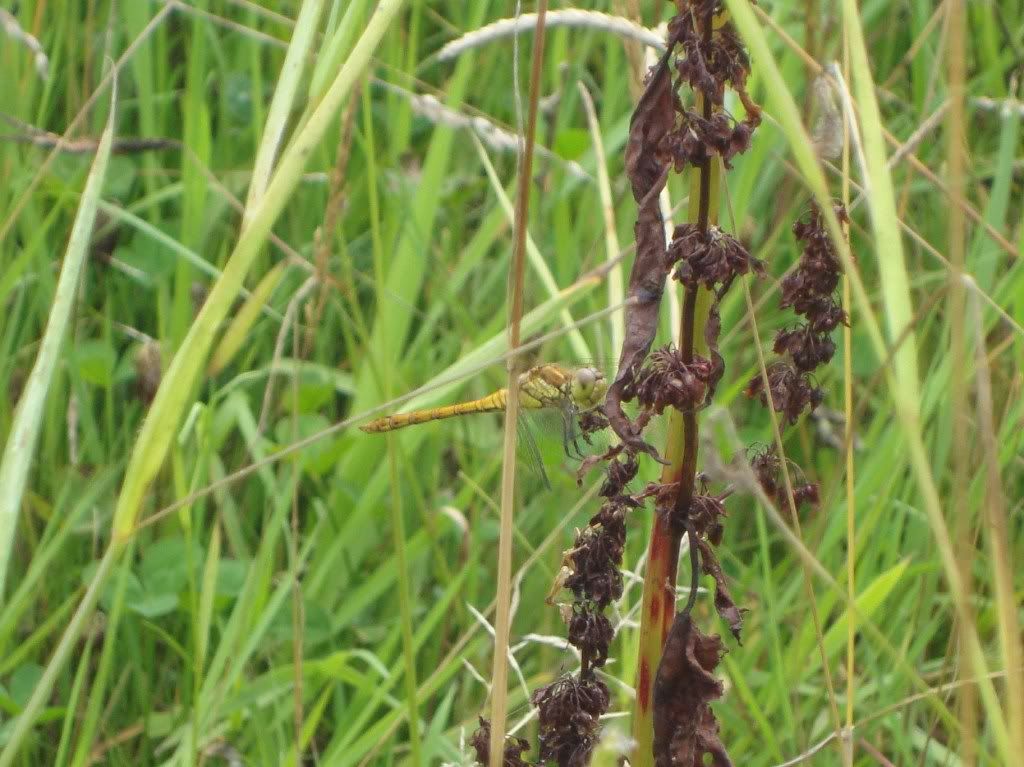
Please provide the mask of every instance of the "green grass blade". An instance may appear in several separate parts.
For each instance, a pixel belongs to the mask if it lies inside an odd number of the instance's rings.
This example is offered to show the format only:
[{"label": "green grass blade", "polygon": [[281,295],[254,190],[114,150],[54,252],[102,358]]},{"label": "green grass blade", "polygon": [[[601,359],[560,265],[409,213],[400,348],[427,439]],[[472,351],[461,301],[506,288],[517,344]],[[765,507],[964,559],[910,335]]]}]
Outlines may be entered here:
[{"label": "green grass blade", "polygon": [[126,480],[115,509],[114,526],[115,542],[120,543],[132,531],[146,489],[161,467],[214,339],[217,329],[227,314],[259,250],[299,181],[309,155],[320,142],[338,111],[365,70],[376,47],[403,4],[403,0],[384,0],[364,30],[355,47],[308,122],[286,151],[264,195],[250,211],[233,252],[169,367],[139,434],[126,473]]},{"label": "green grass blade", "polygon": [[111,89],[110,112],[80,200],[46,327],[35,363],[20,400],[0,464],[0,605],[3,601],[9,563],[16,536],[21,503],[39,435],[44,405],[58,367],[60,355],[86,258],[112,145],[117,90],[115,84]]}]

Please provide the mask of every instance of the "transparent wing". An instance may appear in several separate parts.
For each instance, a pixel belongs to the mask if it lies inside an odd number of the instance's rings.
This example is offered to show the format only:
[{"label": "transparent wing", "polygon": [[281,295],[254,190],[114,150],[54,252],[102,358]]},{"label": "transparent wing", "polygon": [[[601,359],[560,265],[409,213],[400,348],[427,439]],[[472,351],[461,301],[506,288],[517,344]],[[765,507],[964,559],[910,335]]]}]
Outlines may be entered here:
[{"label": "transparent wing", "polygon": [[547,490],[551,490],[550,480],[544,467],[544,462],[528,418],[521,415],[517,423],[517,428],[519,440],[519,446],[518,450],[521,460],[525,466],[539,477]]},{"label": "transparent wing", "polygon": [[609,444],[607,431],[585,434],[579,422],[580,414],[571,406],[538,410],[524,411],[520,420],[529,426],[520,429],[521,440],[524,444],[521,454],[529,461],[531,468],[537,463],[547,467],[560,466],[573,471],[586,456],[602,452]]}]

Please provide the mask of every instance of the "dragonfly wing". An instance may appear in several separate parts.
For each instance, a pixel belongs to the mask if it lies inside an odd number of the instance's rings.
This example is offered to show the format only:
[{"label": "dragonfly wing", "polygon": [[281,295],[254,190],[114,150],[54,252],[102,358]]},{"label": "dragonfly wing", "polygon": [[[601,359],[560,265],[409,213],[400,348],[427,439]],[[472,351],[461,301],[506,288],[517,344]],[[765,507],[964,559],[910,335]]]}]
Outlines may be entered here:
[{"label": "dragonfly wing", "polygon": [[520,448],[527,466],[535,472],[541,479],[546,489],[551,491],[551,485],[545,469],[543,460],[535,438],[526,418],[520,417],[517,424]]}]

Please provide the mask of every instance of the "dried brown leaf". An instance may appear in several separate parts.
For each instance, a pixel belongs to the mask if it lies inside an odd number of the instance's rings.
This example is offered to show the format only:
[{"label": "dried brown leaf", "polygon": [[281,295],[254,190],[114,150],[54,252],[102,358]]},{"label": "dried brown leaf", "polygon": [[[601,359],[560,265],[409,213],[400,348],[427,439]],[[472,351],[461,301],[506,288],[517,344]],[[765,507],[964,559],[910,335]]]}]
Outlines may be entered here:
[{"label": "dried brown leaf", "polygon": [[698,537],[697,542],[701,555],[701,568],[705,574],[712,576],[716,585],[714,601],[716,609],[721,618],[727,622],[735,639],[739,642],[743,622],[742,613],[735,603],[728,589],[723,571],[714,550],[708,541]]},{"label": "dried brown leaf", "polygon": [[681,613],[676,618],[669,633],[655,679],[654,690],[654,740],[653,747],[656,767],[705,767],[705,755],[710,755],[713,767],[733,767],[719,736],[719,726],[709,704],[722,696],[722,684],[713,674],[722,654],[721,638],[716,635],[704,636],[692,622],[688,613]]}]

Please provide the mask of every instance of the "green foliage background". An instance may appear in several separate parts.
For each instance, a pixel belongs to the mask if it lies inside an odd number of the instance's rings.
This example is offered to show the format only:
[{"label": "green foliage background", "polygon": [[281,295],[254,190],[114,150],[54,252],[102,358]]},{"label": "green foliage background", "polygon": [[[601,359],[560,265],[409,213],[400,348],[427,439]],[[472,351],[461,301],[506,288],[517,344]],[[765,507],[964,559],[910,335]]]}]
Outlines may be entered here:
[{"label": "green foliage background", "polygon": [[[486,705],[496,542],[501,428],[492,416],[401,431],[392,441],[340,427],[296,450],[288,447],[428,382],[442,383],[414,400],[421,405],[483,394],[501,385],[506,279],[512,229],[469,128],[441,123],[409,97],[432,93],[455,114],[509,130],[516,124],[513,43],[503,37],[445,63],[434,56],[443,43],[512,12],[505,3],[411,2],[385,34],[355,92],[315,151],[245,280],[247,290],[230,312],[238,348],[192,387],[166,461],[144,498],[141,515],[90,616],[22,743],[8,742],[109,542],[119,489],[149,401],[145,383],[181,349],[197,310],[237,242],[247,186],[299,5],[298,0],[198,0],[164,7],[144,0],[22,0],[11,10],[49,57],[49,75],[39,77],[29,48],[0,36],[0,113],[61,135],[121,56],[114,137],[180,141],[158,151],[115,153],[106,169],[96,228],[67,338],[40,417],[40,437],[20,510],[0,619],[0,745],[4,764],[299,763],[335,765],[470,763],[465,743]],[[721,558],[737,601],[749,609],[742,647],[733,642],[721,668],[728,692],[715,709],[736,764],[780,765],[828,738],[853,691],[854,764],[954,765],[975,749],[981,764],[999,764],[999,734],[969,693],[973,671],[958,655],[952,599],[889,389],[855,306],[848,371],[840,354],[819,376],[830,409],[842,412],[844,379],[850,374],[856,415],[855,544],[848,542],[844,459],[811,419],[786,432],[787,456],[822,487],[822,505],[801,518],[803,542],[840,591],[816,574],[810,581],[821,633],[815,630],[804,567],[789,538],[749,492],[734,494]],[[947,152],[942,121],[931,119],[948,99],[944,17],[926,0],[862,3],[860,17],[885,129],[912,148],[891,165],[907,263],[921,390],[921,432],[958,556],[970,578],[970,610],[1005,710],[1013,713],[999,631],[1011,616],[998,604],[991,510],[1001,504],[1010,561],[1020,561],[1024,448],[1021,103],[1010,100],[1024,49],[1024,9],[1011,3],[969,3],[967,74],[967,271],[972,279],[964,317],[949,311]],[[578,83],[593,95],[611,186],[615,232],[629,266],[634,208],[620,157],[632,107],[629,58],[620,37],[598,28],[557,28],[548,33],[540,140],[553,154],[537,159],[529,230],[559,292],[553,299],[538,268],[529,273],[531,335],[564,330],[567,319],[586,321],[575,340],[558,333],[535,352],[543,360],[615,359],[608,317],[608,284],[585,276],[608,259],[596,158]],[[0,440],[6,441],[52,307],[57,277],[110,98],[104,89],[72,138],[88,142],[46,164],[48,139],[0,143]],[[591,476],[581,489],[555,443],[545,449],[553,490],[525,474],[516,521],[513,723],[528,717],[527,692],[573,666],[558,611],[543,602],[574,532],[596,509]],[[769,118],[726,179],[737,232],[768,265],[771,278],[752,285],[762,346],[789,317],[776,308],[778,279],[799,255],[789,228],[810,198],[788,155],[787,135]],[[765,411],[740,394],[758,362],[742,290],[733,290],[722,309],[726,377],[706,418],[707,453],[724,462],[773,437]],[[796,103],[810,101],[808,70],[780,30],[826,63],[842,56],[839,12],[831,2],[761,3],[776,25],[763,30]],[[327,2],[287,130],[299,123],[345,56],[331,59],[328,40],[343,54],[366,28],[366,3]],[[608,675],[614,701],[600,758],[611,765],[627,731],[635,662],[639,580],[628,573]],[[875,313],[887,310],[878,269],[891,244],[876,242],[863,204],[853,214],[852,249]],[[858,616],[852,684],[847,681],[846,557],[855,557]],[[651,511],[633,516],[624,569],[640,573]],[[485,142],[483,151],[510,196],[515,188],[515,153]],[[953,440],[956,382],[966,386],[970,443]],[[967,336],[965,359],[949,354],[954,326]],[[833,743],[807,763],[843,764]],[[750,93],[763,102],[764,82],[755,58]],[[579,3],[576,7],[619,13],[625,4]],[[713,624],[710,595],[701,595],[698,615]],[[1013,614],[1023,583],[1011,567]],[[640,3],[647,24],[665,3]],[[991,406],[975,396],[984,380],[992,387]],[[330,231],[322,227],[331,204],[340,211]],[[340,151],[347,160],[340,182],[332,176]],[[957,454],[966,455],[967,476],[953,470]],[[687,195],[680,183],[670,189],[674,205]]]}]

